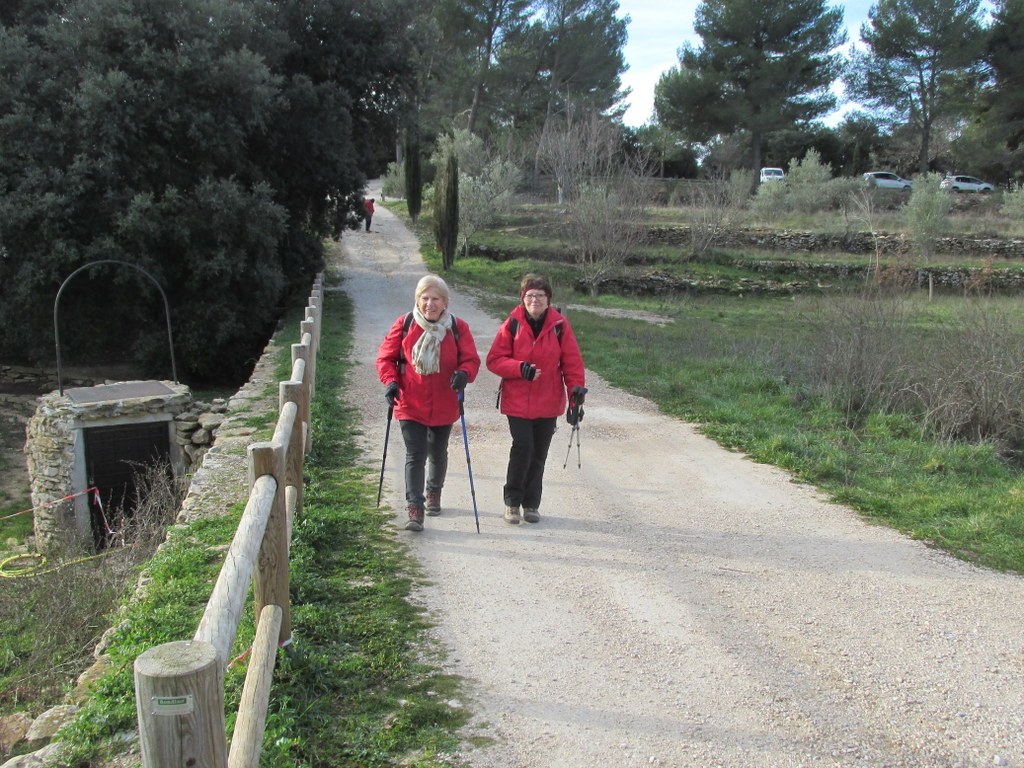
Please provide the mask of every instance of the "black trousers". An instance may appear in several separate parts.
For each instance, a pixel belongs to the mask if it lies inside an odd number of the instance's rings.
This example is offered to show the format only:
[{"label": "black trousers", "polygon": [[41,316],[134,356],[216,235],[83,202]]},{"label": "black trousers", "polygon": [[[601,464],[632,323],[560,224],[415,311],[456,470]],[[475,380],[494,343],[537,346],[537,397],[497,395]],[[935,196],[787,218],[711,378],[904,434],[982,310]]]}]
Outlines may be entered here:
[{"label": "black trousers", "polygon": [[406,448],[405,475],[406,497],[407,504],[423,507],[425,502],[425,489],[440,490],[444,484],[448,463],[448,444],[453,425],[429,427],[411,420],[401,420],[400,424]]},{"label": "black trousers", "polygon": [[509,428],[512,439],[505,485],[503,491],[505,505],[512,507],[539,508],[542,496],[544,470],[549,449],[557,424],[557,418],[527,419],[508,416]]}]

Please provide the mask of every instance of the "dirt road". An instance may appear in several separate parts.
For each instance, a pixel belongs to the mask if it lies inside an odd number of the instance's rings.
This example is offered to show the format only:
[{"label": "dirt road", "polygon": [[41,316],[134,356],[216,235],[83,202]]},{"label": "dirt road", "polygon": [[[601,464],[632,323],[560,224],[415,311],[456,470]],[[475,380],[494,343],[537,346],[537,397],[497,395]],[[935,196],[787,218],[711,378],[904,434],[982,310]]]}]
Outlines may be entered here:
[{"label": "dirt road", "polygon": [[[467,392],[468,435],[481,531],[477,534],[460,426],[453,431],[443,516],[428,519],[423,534],[395,533],[409,542],[429,581],[416,595],[439,622],[431,641],[448,649],[448,670],[469,680],[471,723],[463,756],[473,768],[596,768],[657,765],[744,768],[812,766],[1024,766],[1024,579],[973,568],[860,518],[779,472],[721,448],[687,424],[661,415],[650,403],[613,388],[591,373],[579,469],[574,448],[563,470],[569,430],[561,424],[549,457],[540,524],[512,526],[503,522],[501,489],[509,444],[506,423],[494,408],[497,380],[485,371]],[[414,239],[394,216],[380,206],[371,232],[348,233],[343,242],[345,289],[355,301],[357,367],[348,397],[363,410],[367,462],[379,467],[387,410],[373,368],[375,350],[391,321],[411,308],[414,283],[425,271]],[[483,358],[498,326],[463,293],[454,292],[450,310],[470,323]],[[401,438],[392,430],[385,499],[404,523]],[[472,747],[468,739],[481,736],[490,743]]]}]

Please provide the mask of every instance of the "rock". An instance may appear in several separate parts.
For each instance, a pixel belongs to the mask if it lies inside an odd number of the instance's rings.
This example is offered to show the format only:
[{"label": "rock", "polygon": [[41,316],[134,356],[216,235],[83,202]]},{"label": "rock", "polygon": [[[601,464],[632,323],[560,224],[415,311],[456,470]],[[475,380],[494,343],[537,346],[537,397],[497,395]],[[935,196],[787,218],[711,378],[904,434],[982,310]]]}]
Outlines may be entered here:
[{"label": "rock", "polygon": [[9,752],[13,746],[21,740],[26,734],[32,723],[32,719],[26,714],[21,712],[17,712],[8,716],[0,717],[0,752]]},{"label": "rock", "polygon": [[61,750],[61,745],[55,743],[46,746],[35,752],[12,758],[3,764],[0,768],[51,768],[58,765],[58,760]]},{"label": "rock", "polygon": [[224,420],[224,414],[212,413],[204,413],[199,418],[199,423],[202,428],[212,432],[218,428]]},{"label": "rock", "polygon": [[46,711],[34,720],[26,733],[25,738],[29,743],[41,743],[49,741],[60,728],[72,719],[78,710],[76,705],[58,705]]},{"label": "rock", "polygon": [[105,655],[99,657],[92,665],[79,675],[76,681],[78,688],[74,691],[75,696],[80,702],[86,700],[90,694],[91,685],[103,675],[111,665],[109,658]]}]

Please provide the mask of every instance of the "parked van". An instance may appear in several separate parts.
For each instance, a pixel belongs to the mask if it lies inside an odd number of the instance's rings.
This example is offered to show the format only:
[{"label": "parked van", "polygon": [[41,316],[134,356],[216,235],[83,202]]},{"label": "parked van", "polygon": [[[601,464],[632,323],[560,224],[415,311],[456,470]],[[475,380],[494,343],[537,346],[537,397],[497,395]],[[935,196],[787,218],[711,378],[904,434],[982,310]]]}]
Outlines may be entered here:
[{"label": "parked van", "polygon": [[760,169],[760,182],[763,183],[770,181],[779,181],[784,180],[785,176],[783,168],[766,167]]}]

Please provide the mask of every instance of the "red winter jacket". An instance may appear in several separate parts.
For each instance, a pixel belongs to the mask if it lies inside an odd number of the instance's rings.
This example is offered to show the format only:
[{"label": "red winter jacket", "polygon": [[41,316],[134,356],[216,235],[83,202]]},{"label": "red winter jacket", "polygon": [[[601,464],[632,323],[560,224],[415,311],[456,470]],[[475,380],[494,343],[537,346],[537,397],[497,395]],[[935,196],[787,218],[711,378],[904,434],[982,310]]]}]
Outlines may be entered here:
[{"label": "red winter jacket", "polygon": [[441,426],[451,424],[459,419],[458,393],[451,388],[450,379],[455,370],[462,370],[467,374],[469,382],[475,381],[481,363],[468,323],[456,317],[458,341],[450,330],[441,345],[439,373],[424,375],[417,373],[411,362],[413,347],[424,331],[413,321],[403,337],[406,314],[396,319],[379,348],[376,360],[376,368],[381,382],[385,385],[397,380],[399,387],[399,399],[394,409],[394,416],[400,420],[412,420],[428,426]]},{"label": "red winter jacket", "polygon": [[[555,307],[549,307],[541,331],[535,338],[524,307],[521,303],[500,326],[486,359],[486,368],[501,377],[501,413],[510,416],[530,419],[558,417],[566,410],[567,394],[576,386],[585,386],[585,370],[581,354],[573,331],[567,319]],[[522,379],[521,362],[529,362],[541,370],[540,375],[532,381]],[[513,339],[509,322],[513,318],[517,321],[518,327]],[[561,326],[560,336],[555,330],[555,326]]]}]

